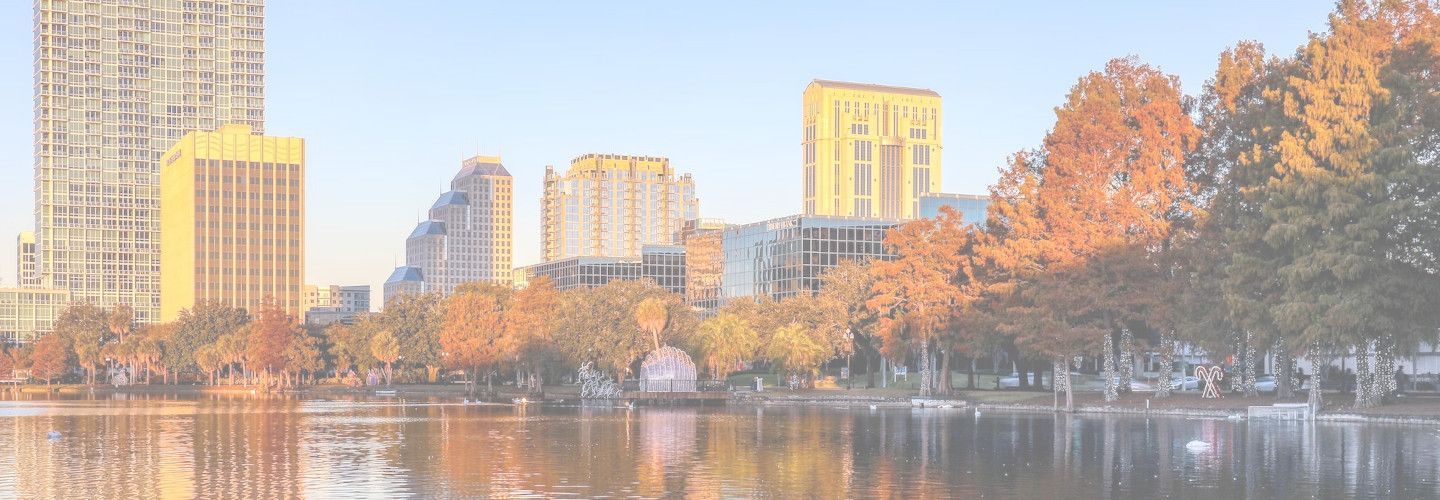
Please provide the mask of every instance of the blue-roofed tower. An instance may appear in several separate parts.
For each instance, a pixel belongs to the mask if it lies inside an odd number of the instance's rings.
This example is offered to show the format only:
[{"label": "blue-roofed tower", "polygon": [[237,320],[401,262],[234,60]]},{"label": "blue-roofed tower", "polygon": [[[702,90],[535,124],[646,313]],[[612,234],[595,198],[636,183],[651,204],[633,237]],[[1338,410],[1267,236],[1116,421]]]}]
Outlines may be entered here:
[{"label": "blue-roofed tower", "polygon": [[427,211],[427,220],[419,221],[406,241],[406,265],[396,269],[386,287],[386,300],[390,298],[391,280],[397,293],[409,293],[418,290],[448,295],[460,284],[473,281],[493,281],[508,284],[512,276],[511,267],[513,204],[513,180],[498,156],[476,156],[462,161],[462,167],[451,181],[450,190],[440,194]]}]

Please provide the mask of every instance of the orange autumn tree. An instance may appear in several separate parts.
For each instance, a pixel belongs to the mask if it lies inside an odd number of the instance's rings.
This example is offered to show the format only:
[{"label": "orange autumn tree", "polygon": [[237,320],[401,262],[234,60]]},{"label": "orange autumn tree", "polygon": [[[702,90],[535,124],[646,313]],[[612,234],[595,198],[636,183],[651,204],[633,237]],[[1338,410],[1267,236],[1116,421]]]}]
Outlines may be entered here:
[{"label": "orange autumn tree", "polygon": [[1048,307],[1045,294],[1049,268],[1065,266],[1064,253],[1055,251],[1048,237],[1048,229],[1037,201],[1041,177],[1039,169],[1043,163],[1037,150],[1014,154],[990,191],[985,240],[977,249],[990,271],[985,287],[988,310],[995,320],[997,330],[1012,337],[1017,348],[1053,361],[1052,390],[1066,392],[1067,410],[1073,406],[1073,391],[1068,378],[1069,359],[1083,352],[1097,340],[1098,330],[1077,330],[1069,327],[1065,307]]},{"label": "orange autumn tree", "polygon": [[476,389],[476,380],[482,372],[487,382],[487,393],[493,394],[493,375],[497,366],[504,360],[509,359],[513,345],[507,335],[504,311],[510,294],[495,285],[481,284],[466,284],[446,301],[444,322],[440,334],[440,341],[442,362],[447,368],[463,370],[467,375],[467,391],[473,395]]},{"label": "orange autumn tree", "polygon": [[515,293],[513,304],[506,315],[507,329],[514,337],[515,347],[514,352],[519,371],[528,376],[529,380],[526,385],[531,393],[541,393],[543,389],[543,370],[547,363],[558,360],[563,357],[553,342],[557,321],[555,317],[560,307],[560,295],[549,276],[540,275],[532,279],[526,287]]},{"label": "orange autumn tree", "polygon": [[247,339],[245,343],[245,362],[248,369],[263,373],[267,384],[275,372],[285,376],[284,384],[289,385],[288,352],[301,334],[301,327],[271,298],[267,298],[262,302],[257,320],[250,325]]},{"label": "orange autumn tree", "polygon": [[1194,191],[1183,165],[1198,139],[1198,129],[1186,112],[1178,80],[1130,57],[1109,61],[1104,71],[1087,74],[1072,88],[1040,150],[1015,156],[992,192],[993,241],[988,253],[1003,277],[994,291],[1008,302],[1000,323],[1016,337],[1016,343],[1055,360],[1057,390],[1064,387],[1070,401],[1067,358],[1097,350],[1103,355],[1107,401],[1116,398],[1119,390],[1127,389],[1136,328],[1143,328],[1150,301],[1159,300],[1150,290],[1160,275],[1155,253],[1171,238],[1178,224],[1194,216]]},{"label": "orange autumn tree", "polygon": [[30,356],[31,365],[30,369],[31,377],[45,381],[47,385],[51,384],[55,378],[64,375],[70,364],[70,348],[66,338],[54,333],[42,336],[36,343]]},{"label": "orange autumn tree", "polygon": [[[956,305],[965,300],[956,280],[960,267],[959,254],[967,236],[956,212],[948,211],[937,219],[919,219],[900,226],[887,232],[884,243],[887,251],[897,256],[894,260],[875,261],[871,267],[875,280],[872,286],[873,297],[866,304],[878,317],[878,332],[885,350],[894,358],[909,352],[916,356],[921,376],[920,396],[929,396],[934,388],[931,352],[937,341],[936,336],[946,329],[952,319]],[[941,393],[949,393],[949,387],[940,387]]]}]

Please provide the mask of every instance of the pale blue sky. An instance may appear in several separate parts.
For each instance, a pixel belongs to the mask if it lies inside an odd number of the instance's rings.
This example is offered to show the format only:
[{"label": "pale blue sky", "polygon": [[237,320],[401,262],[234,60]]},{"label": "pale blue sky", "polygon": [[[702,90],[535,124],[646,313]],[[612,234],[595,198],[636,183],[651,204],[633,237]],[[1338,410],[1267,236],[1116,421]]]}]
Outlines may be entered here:
[{"label": "pale blue sky", "polygon": [[[1009,152],[1035,145],[1053,122],[1053,109],[1078,77],[1115,57],[1132,54],[1181,78],[1187,93],[1195,94],[1213,71],[1218,52],[1241,39],[1258,39],[1271,50],[1288,54],[1325,23],[1332,1],[1147,1],[934,3],[914,1],[883,9],[884,2],[637,2],[619,6],[598,2],[537,2],[270,0],[267,6],[267,127],[269,134],[305,137],[308,145],[308,283],[371,284],[376,290],[403,255],[403,239],[468,155],[501,153],[516,182],[515,265],[539,260],[539,202],[544,165],[566,166],[572,157],[589,152],[669,156],[677,170],[695,175],[703,216],[745,223],[799,212],[800,206],[800,96],[808,81],[819,78],[933,88],[944,97],[944,190],[982,193]],[[32,121],[32,1],[0,0],[0,242],[0,284],[14,284],[14,235],[33,226]]]}]

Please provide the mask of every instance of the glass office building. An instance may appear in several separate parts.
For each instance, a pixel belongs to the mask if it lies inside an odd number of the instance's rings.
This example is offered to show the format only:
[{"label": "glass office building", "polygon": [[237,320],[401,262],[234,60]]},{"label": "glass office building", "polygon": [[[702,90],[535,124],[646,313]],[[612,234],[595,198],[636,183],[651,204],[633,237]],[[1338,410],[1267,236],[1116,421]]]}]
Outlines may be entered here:
[{"label": "glass office building", "polygon": [[684,247],[675,245],[643,245],[640,257],[592,257],[588,256],[572,257],[545,262],[524,268],[525,280],[529,281],[538,276],[549,276],[557,290],[599,287],[616,280],[649,279],[667,290],[683,296],[686,276]]},{"label": "glass office building", "polygon": [[847,260],[867,260],[887,257],[882,244],[886,230],[897,225],[899,221],[835,216],[802,216],[798,215],[726,228],[723,234],[724,270],[723,281],[723,298],[728,301],[736,298],[767,296],[779,300],[805,292],[812,293],[819,289],[821,276],[825,271]]},{"label": "glass office building", "polygon": [[722,305],[721,292],[724,259],[723,248],[723,230],[729,226],[722,221],[713,219],[693,219],[685,222],[677,239],[685,249],[686,266],[685,287],[685,303],[693,308],[703,317],[707,317],[715,312]]},{"label": "glass office building", "polygon": [[920,218],[936,218],[939,214],[941,207],[949,206],[958,210],[962,213],[962,218],[965,223],[983,227],[985,223],[989,200],[988,195],[977,195],[942,193],[923,194],[919,199],[920,211]]}]

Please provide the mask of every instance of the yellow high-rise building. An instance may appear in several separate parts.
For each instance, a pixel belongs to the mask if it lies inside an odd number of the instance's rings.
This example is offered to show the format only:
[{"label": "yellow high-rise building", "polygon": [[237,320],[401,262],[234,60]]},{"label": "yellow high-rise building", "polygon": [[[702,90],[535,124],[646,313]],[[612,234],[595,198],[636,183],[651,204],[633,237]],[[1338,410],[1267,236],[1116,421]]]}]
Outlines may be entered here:
[{"label": "yellow high-rise building", "polygon": [[161,266],[160,315],[163,322],[176,319],[181,311],[202,300],[217,300],[255,312],[267,297],[299,318],[304,274],[304,139],[254,135],[249,125],[227,125],[214,132],[191,131],[161,157]]},{"label": "yellow high-rise building", "polygon": [[941,97],[933,90],[869,84],[813,80],[803,93],[802,146],[804,199],[803,212],[808,215],[832,215],[892,219],[910,219],[919,217],[919,199],[921,195],[939,191],[941,183]]}]

